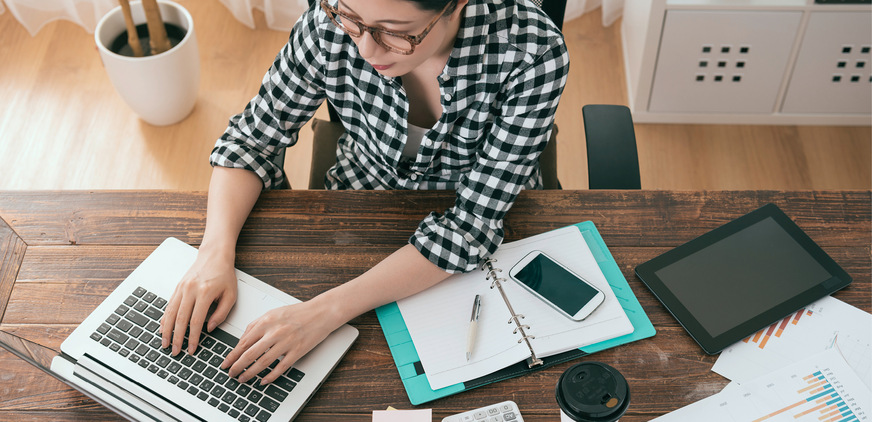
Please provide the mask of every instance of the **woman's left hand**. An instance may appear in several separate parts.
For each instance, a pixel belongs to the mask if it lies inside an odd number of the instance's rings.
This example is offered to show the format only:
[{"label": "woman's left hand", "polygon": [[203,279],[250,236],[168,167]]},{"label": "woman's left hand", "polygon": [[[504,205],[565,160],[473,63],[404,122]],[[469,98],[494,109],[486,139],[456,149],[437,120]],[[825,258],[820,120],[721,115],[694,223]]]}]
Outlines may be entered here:
[{"label": "woman's left hand", "polygon": [[341,324],[334,325],[324,310],[311,300],[270,310],[247,326],[236,347],[227,356],[221,366],[222,370],[229,368],[229,375],[237,378],[243,383],[254,377],[282,356],[279,364],[262,379],[261,383],[265,384],[273,381],[288,370],[293,364],[321,342]]}]

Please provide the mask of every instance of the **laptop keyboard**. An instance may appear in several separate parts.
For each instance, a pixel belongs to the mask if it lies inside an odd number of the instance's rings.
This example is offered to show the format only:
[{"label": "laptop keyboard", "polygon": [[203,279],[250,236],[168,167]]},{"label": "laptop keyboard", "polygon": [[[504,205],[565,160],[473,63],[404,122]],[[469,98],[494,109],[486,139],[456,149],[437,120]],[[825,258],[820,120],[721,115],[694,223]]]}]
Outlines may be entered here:
[{"label": "laptop keyboard", "polygon": [[[197,351],[192,355],[182,352],[175,356],[170,356],[171,348],[161,349],[160,319],[163,315],[167,301],[139,286],[105,321],[90,337],[97,342],[135,363],[155,375],[180,388],[241,422],[268,420],[305,374],[294,367],[265,387],[258,383],[279,361],[272,362],[271,366],[244,384],[228,375],[227,371],[220,368],[220,364],[238,342],[237,338],[218,328],[209,333],[204,330]],[[188,349],[187,333],[181,349]]]}]

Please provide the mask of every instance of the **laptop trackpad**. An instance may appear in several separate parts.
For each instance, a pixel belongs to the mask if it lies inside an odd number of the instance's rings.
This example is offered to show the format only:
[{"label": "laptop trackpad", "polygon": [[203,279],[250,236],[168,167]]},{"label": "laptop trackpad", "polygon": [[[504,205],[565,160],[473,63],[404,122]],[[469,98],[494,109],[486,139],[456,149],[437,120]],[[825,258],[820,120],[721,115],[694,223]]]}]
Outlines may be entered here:
[{"label": "laptop trackpad", "polygon": [[268,311],[279,307],[291,304],[280,300],[262,291],[242,280],[239,280],[238,287],[238,296],[235,304],[222,326],[227,332],[235,335],[240,336],[248,325],[250,323]]}]

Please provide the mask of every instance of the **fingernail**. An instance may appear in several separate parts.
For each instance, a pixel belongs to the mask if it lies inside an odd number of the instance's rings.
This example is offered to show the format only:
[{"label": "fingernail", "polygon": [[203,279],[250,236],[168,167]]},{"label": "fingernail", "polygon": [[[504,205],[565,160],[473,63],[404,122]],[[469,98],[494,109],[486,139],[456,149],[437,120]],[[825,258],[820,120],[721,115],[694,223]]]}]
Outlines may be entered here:
[{"label": "fingernail", "polygon": [[209,332],[210,332],[215,328],[215,324],[210,322],[208,325],[207,330]]}]

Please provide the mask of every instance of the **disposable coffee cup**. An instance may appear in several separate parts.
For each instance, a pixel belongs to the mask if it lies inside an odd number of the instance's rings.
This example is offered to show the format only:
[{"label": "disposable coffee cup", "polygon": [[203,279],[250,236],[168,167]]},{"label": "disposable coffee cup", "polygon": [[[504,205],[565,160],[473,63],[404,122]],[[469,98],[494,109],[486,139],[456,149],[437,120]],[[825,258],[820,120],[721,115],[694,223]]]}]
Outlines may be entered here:
[{"label": "disposable coffee cup", "polygon": [[616,422],[626,411],[630,402],[630,393],[628,385],[621,373],[614,368],[606,364],[598,362],[584,362],[568,368],[561,376],[556,387],[556,399],[561,410],[561,422]]}]

